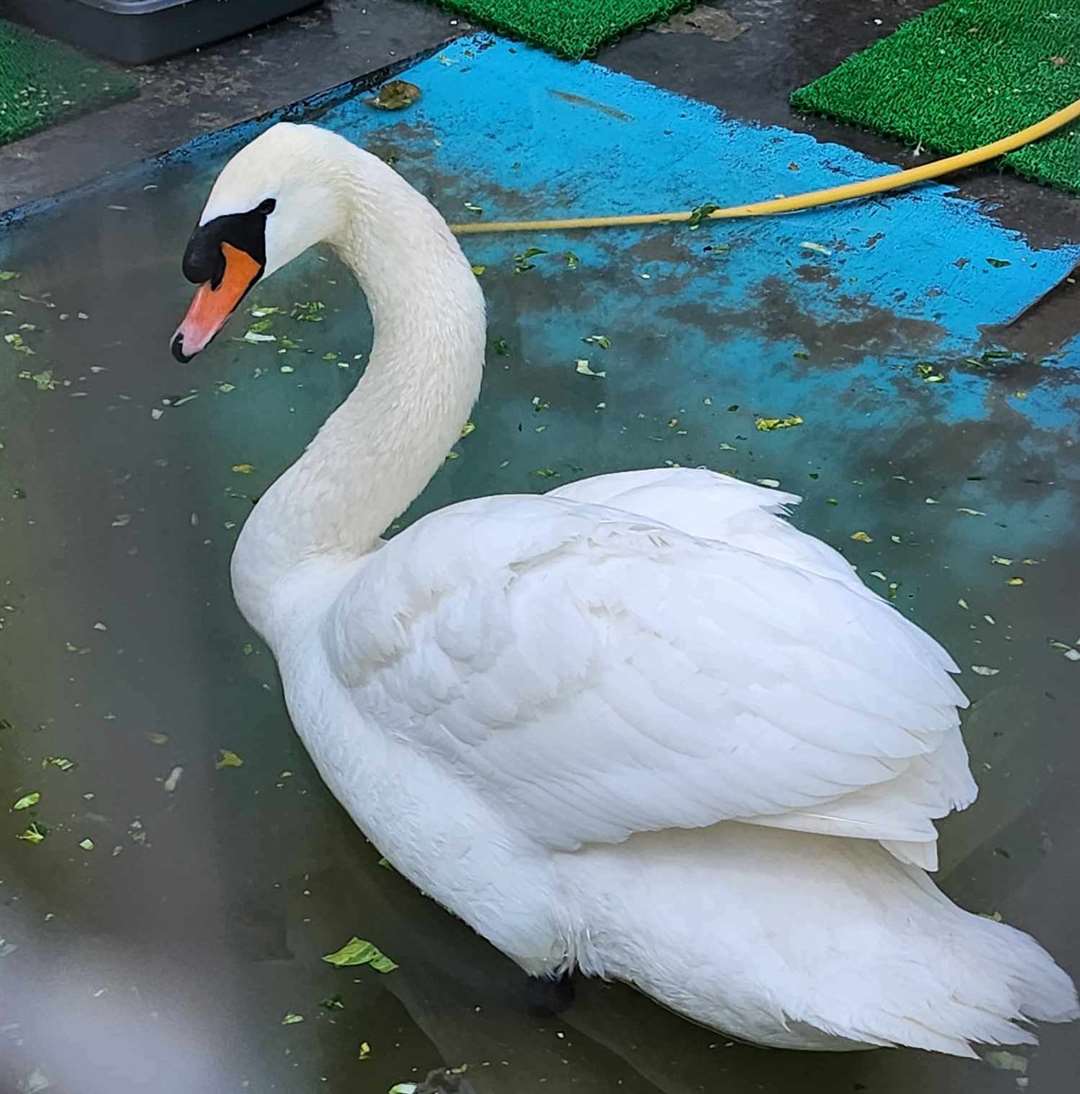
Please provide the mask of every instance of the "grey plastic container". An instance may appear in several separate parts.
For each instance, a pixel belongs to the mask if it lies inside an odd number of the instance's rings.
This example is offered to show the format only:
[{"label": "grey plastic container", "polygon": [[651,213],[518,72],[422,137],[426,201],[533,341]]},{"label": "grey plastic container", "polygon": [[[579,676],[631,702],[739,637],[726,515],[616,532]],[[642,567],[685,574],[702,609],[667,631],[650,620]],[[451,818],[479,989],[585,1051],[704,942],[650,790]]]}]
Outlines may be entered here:
[{"label": "grey plastic container", "polygon": [[127,64],[139,64],[195,49],[314,5],[322,0],[0,0],[0,14],[54,37]]}]

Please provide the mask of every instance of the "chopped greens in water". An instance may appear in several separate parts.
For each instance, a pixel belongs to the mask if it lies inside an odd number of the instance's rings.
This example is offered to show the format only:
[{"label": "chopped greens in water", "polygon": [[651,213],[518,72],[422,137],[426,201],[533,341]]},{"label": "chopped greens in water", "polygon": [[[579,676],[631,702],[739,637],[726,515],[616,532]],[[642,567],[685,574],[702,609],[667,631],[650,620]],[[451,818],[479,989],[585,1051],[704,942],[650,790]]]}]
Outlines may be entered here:
[{"label": "chopped greens in water", "polygon": [[28,827],[21,833],[16,836],[16,838],[32,844],[37,844],[42,842],[46,837],[48,831],[45,826],[36,821],[30,823]]},{"label": "chopped greens in water", "polygon": [[32,380],[40,391],[51,391],[56,389],[59,385],[59,381],[55,378],[51,369],[47,369],[40,372],[31,374],[23,373],[19,374],[20,378]]},{"label": "chopped greens in water", "polygon": [[354,936],[337,951],[323,956],[322,960],[337,967],[347,967],[369,965],[378,972],[386,974],[397,969],[398,965],[385,955],[372,943]]},{"label": "chopped greens in water", "polygon": [[325,309],[325,304],[320,301],[295,302],[291,314],[293,319],[306,322],[322,322],[325,317],[321,314]]},{"label": "chopped greens in water", "polygon": [[523,252],[518,253],[513,256],[515,273],[522,273],[535,268],[535,264],[530,261],[533,258],[548,253],[540,248],[531,247]]},{"label": "chopped greens in water", "polygon": [[381,87],[375,96],[366,100],[368,104],[378,109],[390,111],[398,111],[406,108],[420,99],[422,94],[421,89],[416,85],[404,80],[396,79],[388,82]]},{"label": "chopped greens in water", "polygon": [[721,207],[717,204],[713,203],[705,203],[692,209],[686,223],[690,230],[697,230],[703,221],[709,217]]},{"label": "chopped greens in water", "polygon": [[804,419],[798,415],[789,415],[784,417],[756,417],[755,422],[755,429],[763,432],[791,428],[804,424]]},{"label": "chopped greens in water", "polygon": [[19,811],[27,809],[38,804],[41,797],[40,792],[34,791],[23,796],[16,800],[12,806],[12,811]]},{"label": "chopped greens in water", "polygon": [[27,355],[34,355],[35,351],[26,343],[22,335],[17,332],[12,332],[4,335],[4,341],[15,351]]},{"label": "chopped greens in water", "polygon": [[236,753],[228,749],[220,749],[218,755],[215,765],[216,769],[220,770],[224,768],[237,768],[243,766],[243,759]]},{"label": "chopped greens in water", "polygon": [[915,368],[917,375],[926,382],[931,383],[936,383],[944,381],[945,377],[938,371],[934,365],[928,362],[917,362]]}]

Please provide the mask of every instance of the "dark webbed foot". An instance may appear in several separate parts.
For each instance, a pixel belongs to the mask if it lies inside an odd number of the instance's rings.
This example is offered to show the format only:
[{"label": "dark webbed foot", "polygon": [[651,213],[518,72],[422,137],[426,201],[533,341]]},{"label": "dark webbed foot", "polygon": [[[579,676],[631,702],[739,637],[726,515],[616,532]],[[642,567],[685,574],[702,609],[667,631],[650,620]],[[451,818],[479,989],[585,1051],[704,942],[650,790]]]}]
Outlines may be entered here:
[{"label": "dark webbed foot", "polygon": [[565,973],[556,978],[541,978],[529,977],[527,987],[527,1006],[529,1013],[539,1017],[549,1017],[557,1015],[568,1009],[574,1001],[575,993],[573,977],[572,973]]}]

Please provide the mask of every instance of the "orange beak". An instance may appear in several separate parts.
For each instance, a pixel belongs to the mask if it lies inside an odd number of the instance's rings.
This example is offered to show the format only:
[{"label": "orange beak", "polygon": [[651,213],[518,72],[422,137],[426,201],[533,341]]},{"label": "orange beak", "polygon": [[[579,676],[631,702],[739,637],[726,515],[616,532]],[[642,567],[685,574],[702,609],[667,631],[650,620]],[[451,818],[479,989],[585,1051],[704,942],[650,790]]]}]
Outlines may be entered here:
[{"label": "orange beak", "polygon": [[214,287],[208,282],[200,285],[184,318],[177,330],[171,344],[174,357],[183,363],[189,361],[208,344],[220,330],[263,271],[262,266],[243,250],[223,241],[220,247],[225,260],[225,271],[218,285]]}]

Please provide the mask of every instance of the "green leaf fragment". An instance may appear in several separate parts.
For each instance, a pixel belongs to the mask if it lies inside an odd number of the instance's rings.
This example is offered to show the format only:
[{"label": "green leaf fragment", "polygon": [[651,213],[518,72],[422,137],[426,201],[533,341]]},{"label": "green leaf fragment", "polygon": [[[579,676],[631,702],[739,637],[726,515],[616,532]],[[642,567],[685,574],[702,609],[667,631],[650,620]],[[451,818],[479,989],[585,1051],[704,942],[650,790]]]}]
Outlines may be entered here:
[{"label": "green leaf fragment", "polygon": [[499,356],[506,357],[510,355],[510,348],[505,338],[500,337],[493,340],[492,345],[495,353]]},{"label": "green leaf fragment", "polygon": [[226,768],[238,768],[242,766],[244,761],[238,754],[231,750],[227,749],[220,749],[218,753],[218,757],[215,764],[216,769],[220,770]]},{"label": "green leaf fragment", "polygon": [[575,253],[568,251],[563,255],[566,267],[571,270],[574,270],[578,268],[580,264],[580,259]]},{"label": "green leaf fragment", "polygon": [[404,109],[419,100],[422,94],[421,89],[416,85],[405,80],[395,79],[383,85],[375,96],[366,100],[369,105],[379,109],[390,111],[396,111]]},{"label": "green leaf fragment", "polygon": [[984,1059],[993,1067],[1000,1070],[1015,1072],[1022,1075],[1027,1073],[1028,1059],[1018,1054],[1004,1050],[995,1050],[986,1053]]},{"label": "green leaf fragment", "polygon": [[719,204],[711,203],[705,203],[692,209],[686,222],[689,229],[694,230],[698,229],[703,221],[720,208]]},{"label": "green leaf fragment", "polygon": [[41,797],[40,792],[35,791],[27,794],[15,801],[12,807],[12,811],[21,811],[32,807],[38,804]]},{"label": "green leaf fragment", "polygon": [[34,355],[35,351],[26,343],[22,335],[17,332],[11,332],[4,335],[4,341],[15,351],[27,355]]},{"label": "green leaf fragment", "polygon": [[301,1023],[305,1020],[302,1014],[291,1012],[287,1012],[281,1020],[281,1025],[289,1025]]},{"label": "green leaf fragment", "polygon": [[602,334],[593,334],[583,338],[582,341],[587,344],[594,345],[606,350],[610,348],[611,343],[609,338]]},{"label": "green leaf fragment", "polygon": [[54,766],[65,772],[70,770],[76,766],[74,762],[68,758],[63,756],[46,756],[42,762],[42,767]]},{"label": "green leaf fragment", "polygon": [[93,850],[95,846],[93,840],[88,837],[79,842],[79,847],[87,851]]},{"label": "green leaf fragment", "polygon": [[397,964],[384,954],[372,943],[354,936],[336,952],[322,956],[322,960],[337,967],[348,967],[368,965],[380,973],[389,973],[398,968]]},{"label": "green leaf fragment", "polygon": [[470,201],[463,202],[463,207],[468,211],[477,215],[483,215],[483,208]]},{"label": "green leaf fragment", "polygon": [[771,417],[756,417],[755,422],[755,429],[763,432],[791,428],[804,424],[804,419],[799,415],[789,415],[784,417],[775,418]]},{"label": "green leaf fragment", "polygon": [[476,430],[476,424],[470,420],[463,425],[460,435],[462,438],[466,437]]},{"label": "green leaf fragment", "polygon": [[310,322],[322,322],[325,317],[321,314],[325,309],[325,304],[320,301],[295,302],[292,311],[292,318],[299,321]]},{"label": "green leaf fragment", "polygon": [[944,375],[937,371],[936,367],[931,362],[918,362],[915,366],[915,370],[918,376],[928,383],[936,383],[944,381]]},{"label": "green leaf fragment", "polygon": [[481,264],[472,264],[471,270],[475,277],[480,277],[486,272],[486,266]]},{"label": "green leaf fragment", "polygon": [[548,467],[534,469],[533,474],[542,478],[551,478],[558,477],[559,473],[558,471]]},{"label": "green leaf fragment", "polygon": [[367,1059],[371,1056],[372,1050],[370,1045],[367,1041],[360,1042],[358,1053],[358,1059],[362,1061]]},{"label": "green leaf fragment", "polygon": [[24,832],[17,835],[16,838],[33,844],[41,843],[46,837],[48,831],[44,826],[37,822],[31,822]]},{"label": "green leaf fragment", "polygon": [[867,532],[859,530],[851,534],[850,538],[855,541],[865,543],[872,543],[873,539]]},{"label": "green leaf fragment", "polygon": [[328,1010],[333,1010],[344,1009],[344,1003],[341,994],[337,994],[320,1000],[319,1006]]},{"label": "green leaf fragment", "polygon": [[1004,268],[1011,265],[1010,261],[1001,259],[988,257],[986,260],[988,264],[995,268]]},{"label": "green leaf fragment", "polygon": [[548,253],[541,248],[530,247],[524,251],[513,256],[515,273],[521,273],[535,268],[534,264],[529,260],[535,257]]},{"label": "green leaf fragment", "polygon": [[18,278],[22,275],[17,272],[8,270],[0,270],[0,282],[6,282]]}]

